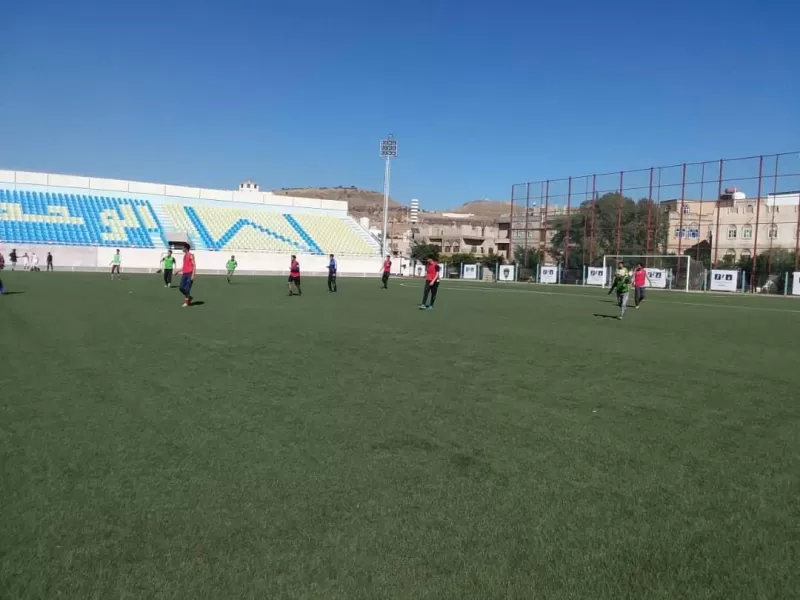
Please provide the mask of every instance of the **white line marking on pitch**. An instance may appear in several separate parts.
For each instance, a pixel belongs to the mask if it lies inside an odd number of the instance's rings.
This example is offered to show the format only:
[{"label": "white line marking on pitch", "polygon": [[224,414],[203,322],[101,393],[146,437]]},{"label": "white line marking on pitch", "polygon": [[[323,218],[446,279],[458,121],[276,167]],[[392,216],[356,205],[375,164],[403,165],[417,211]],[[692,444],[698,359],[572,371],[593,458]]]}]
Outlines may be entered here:
[{"label": "white line marking on pitch", "polygon": [[[571,293],[535,290],[531,289],[527,290],[505,289],[475,288],[456,286],[443,286],[444,289],[456,291],[486,292],[489,293],[505,293],[534,294],[566,297],[596,300],[600,298],[582,293]],[[756,307],[733,305],[710,303],[698,303],[679,301],[667,301],[663,302],[655,301],[659,304],[677,304],[681,305],[714,308],[722,308],[769,312],[790,313],[800,314],[800,310],[788,309],[782,309],[767,307]],[[401,283],[400,285],[404,287],[411,287]]]}]

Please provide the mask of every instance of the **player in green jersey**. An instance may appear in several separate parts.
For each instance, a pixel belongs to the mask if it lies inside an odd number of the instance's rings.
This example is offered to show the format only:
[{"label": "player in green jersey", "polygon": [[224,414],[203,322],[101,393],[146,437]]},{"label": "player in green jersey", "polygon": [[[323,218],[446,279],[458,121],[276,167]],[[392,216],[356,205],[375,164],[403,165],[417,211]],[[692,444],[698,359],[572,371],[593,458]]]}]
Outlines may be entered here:
[{"label": "player in green jersey", "polygon": [[115,253],[112,257],[111,264],[111,279],[113,280],[116,278],[121,278],[121,258],[120,251],[118,248]]},{"label": "player in green jersey", "polygon": [[237,261],[235,260],[235,256],[232,255],[230,259],[226,264],[227,274],[227,282],[230,284],[235,271],[238,265]]},{"label": "player in green jersey", "polygon": [[610,291],[616,291],[617,297],[617,301],[620,311],[618,318],[621,321],[626,311],[631,287],[631,278],[630,273],[622,261],[618,261],[618,265]]},{"label": "player in green jersey", "polygon": [[163,271],[164,288],[171,288],[171,284],[176,260],[170,249],[167,254],[161,259],[161,268]]}]

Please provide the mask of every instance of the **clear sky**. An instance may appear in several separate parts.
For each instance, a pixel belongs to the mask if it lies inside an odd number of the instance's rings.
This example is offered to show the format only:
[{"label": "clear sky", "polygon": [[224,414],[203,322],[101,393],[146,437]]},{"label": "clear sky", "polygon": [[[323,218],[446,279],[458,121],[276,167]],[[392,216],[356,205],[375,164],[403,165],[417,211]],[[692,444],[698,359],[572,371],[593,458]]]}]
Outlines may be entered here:
[{"label": "clear sky", "polygon": [[393,165],[392,193],[401,202],[417,196],[425,208],[447,208],[475,198],[507,199],[512,182],[743,155],[800,149],[800,3],[786,0],[745,1],[599,2],[585,0],[548,2],[406,0],[395,2],[351,0],[220,1],[0,0],[0,168],[80,174],[230,189],[246,178],[256,179],[264,188],[349,185],[382,190],[383,167],[378,154],[378,139],[391,132],[398,138],[400,156]]}]

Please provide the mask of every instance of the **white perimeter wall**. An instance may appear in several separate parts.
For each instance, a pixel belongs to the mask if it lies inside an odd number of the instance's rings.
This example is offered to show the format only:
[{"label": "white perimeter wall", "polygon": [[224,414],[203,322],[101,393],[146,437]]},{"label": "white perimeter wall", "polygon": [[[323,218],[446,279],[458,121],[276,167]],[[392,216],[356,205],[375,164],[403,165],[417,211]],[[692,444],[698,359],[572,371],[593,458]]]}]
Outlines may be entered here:
[{"label": "white perimeter wall", "polygon": [[[16,249],[18,256],[18,267],[22,265],[22,255],[35,253],[39,256],[40,268],[44,269],[47,252],[53,253],[55,270],[108,270],[115,248],[34,245],[2,243],[0,249],[6,259],[6,267],[10,268],[8,256],[12,247]],[[236,255],[239,272],[255,274],[288,274],[290,254],[242,253]],[[152,272],[158,269],[161,258],[166,252],[162,249],[126,249],[121,249],[123,272]],[[337,258],[338,273],[342,275],[379,277],[383,262],[380,257],[370,258]],[[201,251],[194,251],[198,272],[223,272],[231,254],[224,252]],[[328,256],[298,255],[302,274],[310,275],[315,274],[320,275],[327,274]],[[180,266],[183,253],[179,251],[175,253]]]}]

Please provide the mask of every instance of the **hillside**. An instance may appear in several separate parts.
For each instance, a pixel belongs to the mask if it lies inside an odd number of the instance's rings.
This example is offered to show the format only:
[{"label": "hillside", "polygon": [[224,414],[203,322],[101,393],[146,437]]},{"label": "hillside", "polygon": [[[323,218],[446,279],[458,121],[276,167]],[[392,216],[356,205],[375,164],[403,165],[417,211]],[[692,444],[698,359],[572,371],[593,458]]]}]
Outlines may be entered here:
[{"label": "hillside", "polygon": [[[272,191],[276,194],[319,199],[347,201],[350,213],[355,216],[374,216],[382,213],[383,201],[383,193],[354,187],[340,187],[304,188],[286,188]],[[481,200],[467,202],[454,210],[442,211],[464,214],[475,214],[474,220],[483,222],[496,219],[510,213],[510,206],[508,202]],[[401,204],[390,198],[389,203],[391,219],[402,221],[407,218],[408,206]],[[427,218],[436,219],[439,213],[425,213],[420,214],[423,221]],[[464,219],[468,222],[474,219]]]},{"label": "hillside", "polygon": [[455,210],[447,212],[453,212],[465,214],[475,214],[476,216],[497,218],[510,213],[511,206],[510,202],[483,200],[467,202]]}]

